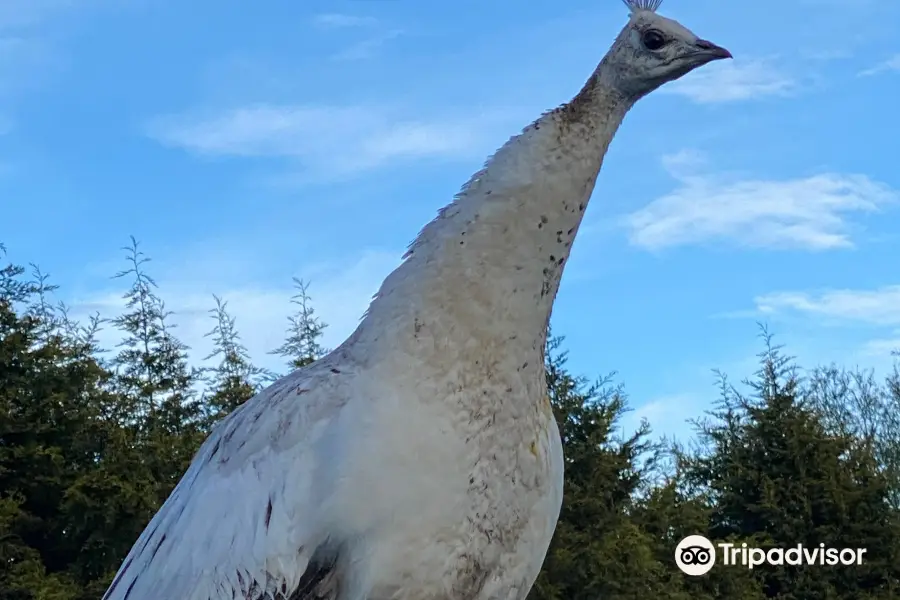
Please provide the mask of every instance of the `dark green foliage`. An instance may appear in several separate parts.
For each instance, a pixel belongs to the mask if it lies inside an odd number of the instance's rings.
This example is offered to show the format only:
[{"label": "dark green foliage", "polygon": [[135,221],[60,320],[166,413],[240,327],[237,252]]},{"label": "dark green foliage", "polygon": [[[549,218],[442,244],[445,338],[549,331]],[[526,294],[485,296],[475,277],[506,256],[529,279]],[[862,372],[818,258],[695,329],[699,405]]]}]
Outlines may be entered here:
[{"label": "dark green foliage", "polygon": [[[828,367],[812,371],[806,381],[766,335],[759,371],[740,392],[722,377],[720,403],[698,426],[699,442],[689,449],[653,441],[646,422],[633,432],[621,429],[627,406],[624,390],[608,377],[593,384],[569,372],[559,338],[551,338],[546,351],[547,383],[566,453],[565,502],[543,570],[529,596],[535,600],[711,600],[719,598],[805,600],[900,598],[900,520],[900,374],[896,372],[882,385],[868,373]],[[95,600],[101,596],[131,545],[181,476],[211,426],[255,394],[275,376],[253,365],[223,300],[214,297],[211,365],[195,369],[146,268],[148,262],[132,239],[127,268],[117,276],[130,280],[124,313],[106,322],[98,314],[81,324],[72,320],[43,272],[10,266],[0,269],[0,600]],[[691,534],[758,545],[864,547],[868,551],[864,565],[848,567],[779,566],[750,569],[717,565],[707,576],[687,577],[675,567],[674,552],[679,540]],[[325,354],[320,342],[324,324],[315,316],[305,283],[295,280],[298,289],[285,343],[275,351],[293,368],[308,364]],[[123,337],[111,357],[97,347],[96,334],[105,322]]]},{"label": "dark green foliage", "polygon": [[872,446],[865,439],[841,431],[829,431],[819,410],[821,385],[804,387],[790,358],[782,355],[766,333],[766,344],[755,379],[746,382],[752,393],[746,397],[722,380],[722,399],[711,419],[700,424],[703,451],[681,457],[685,482],[701,491],[711,510],[707,538],[732,541],[786,548],[802,543],[805,547],[866,548],[868,553],[861,566],[775,566],[758,569],[753,573],[768,598],[889,598],[898,588],[898,514],[890,505],[891,482],[880,467]]},{"label": "dark green foliage", "polygon": [[[53,309],[27,304],[41,296],[44,281],[26,282],[19,279],[22,270],[7,266],[0,277],[5,283],[0,300],[0,491],[0,598],[76,598],[80,595],[79,575],[92,558],[84,546],[87,533],[73,530],[67,509],[69,491],[95,470],[105,451],[105,442],[110,430],[99,409],[109,399],[105,388],[111,375],[92,355],[92,344],[67,336],[59,328]],[[15,307],[28,306],[18,315]]]}]

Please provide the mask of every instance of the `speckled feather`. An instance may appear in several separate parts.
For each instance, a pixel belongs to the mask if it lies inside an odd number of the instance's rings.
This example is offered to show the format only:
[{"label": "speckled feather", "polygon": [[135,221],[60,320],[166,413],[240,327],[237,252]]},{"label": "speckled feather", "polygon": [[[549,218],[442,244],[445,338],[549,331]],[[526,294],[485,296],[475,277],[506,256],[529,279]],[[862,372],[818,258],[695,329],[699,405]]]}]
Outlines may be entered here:
[{"label": "speckled feather", "polygon": [[565,266],[610,141],[634,101],[679,73],[660,76],[673,57],[642,52],[635,37],[649,23],[689,42],[696,37],[675,22],[644,12],[635,14],[575,99],[546,113],[499,149],[412,243],[401,265],[387,277],[354,334],[326,357],[283,378],[241,406],[214,429],[180,482],[134,545],[103,600],[523,600],[537,577],[553,535],[562,502],[564,465],[560,435],[548,400],[544,368],[546,329]]}]

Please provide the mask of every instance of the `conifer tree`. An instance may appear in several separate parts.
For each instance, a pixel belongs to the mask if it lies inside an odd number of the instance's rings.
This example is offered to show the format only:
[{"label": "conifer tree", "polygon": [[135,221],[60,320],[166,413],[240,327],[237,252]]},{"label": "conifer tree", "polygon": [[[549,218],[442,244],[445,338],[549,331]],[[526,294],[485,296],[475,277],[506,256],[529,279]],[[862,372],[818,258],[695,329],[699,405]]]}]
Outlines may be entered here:
[{"label": "conifer tree", "polygon": [[204,360],[218,359],[218,365],[205,369],[205,381],[207,385],[206,409],[211,422],[217,421],[254,396],[272,376],[264,369],[254,366],[246,349],[242,344],[236,328],[235,318],[227,312],[227,303],[217,296],[213,296],[217,306],[209,311],[216,324],[205,336],[213,338],[214,349]]},{"label": "conifer tree", "polygon": [[89,346],[61,335],[52,322],[55,318],[48,297],[41,297],[50,287],[43,276],[34,281],[21,281],[23,269],[8,265],[0,273],[0,596],[3,600],[52,598],[62,600],[79,598],[83,573],[78,561],[86,557],[84,536],[73,525],[65,505],[71,491],[81,478],[95,470],[102,455],[107,431],[100,414],[99,406],[109,374],[91,355]]},{"label": "conifer tree", "polygon": [[161,503],[180,478],[202,440],[203,422],[202,407],[196,396],[194,386],[200,379],[198,370],[188,365],[187,347],[173,334],[174,326],[168,322],[171,315],[156,292],[156,283],[144,268],[150,259],[141,252],[135,239],[131,238],[131,246],[126,249],[129,268],[118,273],[117,278],[132,277],[132,285],[125,294],[126,312],[113,319],[113,323],[125,336],[112,363],[116,370],[117,389],[124,400],[119,412],[123,424],[133,431],[136,445],[144,448],[144,461],[158,485],[156,497]]},{"label": "conifer tree", "polygon": [[754,575],[769,598],[888,598],[897,593],[898,553],[895,542],[898,534],[897,514],[887,504],[889,487],[881,473],[870,447],[851,435],[829,431],[801,383],[795,363],[771,343],[771,336],[764,330],[765,349],[760,356],[760,369],[754,379],[745,381],[752,393],[746,396],[724,381],[722,402],[698,430],[705,447],[684,463],[686,479],[698,489],[705,489],[711,504],[709,538],[763,547],[790,548],[802,543],[805,547],[868,548],[868,561],[860,566],[826,568],[806,565],[783,565],[754,570]]},{"label": "conifer tree", "polygon": [[292,370],[308,365],[324,355],[326,351],[320,344],[320,340],[327,325],[321,322],[315,314],[308,291],[308,284],[299,278],[294,278],[294,284],[297,291],[290,302],[298,307],[297,311],[288,317],[289,327],[286,339],[283,345],[270,353],[279,355],[288,359],[288,365]]}]

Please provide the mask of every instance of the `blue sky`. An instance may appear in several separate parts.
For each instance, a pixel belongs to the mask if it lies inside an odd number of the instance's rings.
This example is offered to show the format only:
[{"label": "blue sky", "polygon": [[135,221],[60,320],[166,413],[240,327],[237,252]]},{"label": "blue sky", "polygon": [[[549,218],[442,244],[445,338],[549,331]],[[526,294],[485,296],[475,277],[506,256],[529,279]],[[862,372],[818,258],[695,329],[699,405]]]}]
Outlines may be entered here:
[{"label": "blue sky", "polygon": [[[260,363],[279,366],[266,352],[281,343],[293,276],[306,278],[332,347],[351,331],[383,277],[398,264],[404,247],[494,149],[545,110],[574,95],[628,17],[618,0],[429,3],[404,0],[326,2],[207,0],[4,0],[0,12],[0,235],[15,262],[33,261],[50,273],[78,314],[116,314],[124,284],[109,277],[124,265],[120,249],[133,234],[153,259],[150,268],[196,357],[206,354],[213,292],[225,297],[251,352]],[[617,370],[635,408],[628,425],[645,415],[658,433],[685,434],[684,418],[698,415],[716,396],[711,369],[719,367],[738,379],[753,372],[758,320],[763,320],[806,366],[833,361],[887,371],[892,348],[900,347],[900,177],[897,170],[897,99],[900,95],[900,4],[874,0],[804,0],[740,2],[667,0],[660,11],[732,51],[736,60],[713,64],[646,98],[631,112],[610,149],[553,314],[555,331],[566,336],[571,368],[590,377]]]}]

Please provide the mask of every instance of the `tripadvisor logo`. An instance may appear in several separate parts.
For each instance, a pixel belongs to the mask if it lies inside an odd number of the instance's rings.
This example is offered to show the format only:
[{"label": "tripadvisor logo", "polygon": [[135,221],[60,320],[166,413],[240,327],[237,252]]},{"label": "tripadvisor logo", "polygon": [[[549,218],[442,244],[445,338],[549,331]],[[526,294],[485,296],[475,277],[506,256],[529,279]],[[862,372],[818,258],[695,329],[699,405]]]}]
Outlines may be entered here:
[{"label": "tripadvisor logo", "polygon": [[722,542],[714,545],[707,537],[692,535],[680,541],[675,550],[675,561],[680,570],[688,575],[697,576],[708,573],[716,563],[726,566],[740,566],[750,569],[763,565],[789,565],[793,566],[806,565],[834,566],[841,565],[861,565],[866,549],[857,548],[831,548],[821,544],[817,547],[806,547],[801,544],[788,548],[762,548],[749,546],[745,543]]}]

